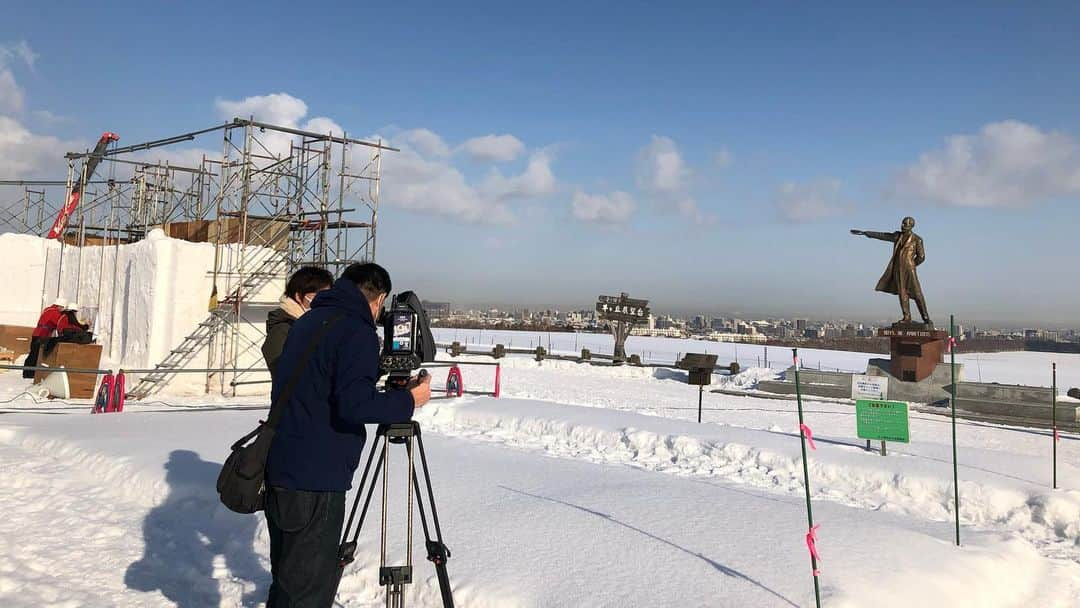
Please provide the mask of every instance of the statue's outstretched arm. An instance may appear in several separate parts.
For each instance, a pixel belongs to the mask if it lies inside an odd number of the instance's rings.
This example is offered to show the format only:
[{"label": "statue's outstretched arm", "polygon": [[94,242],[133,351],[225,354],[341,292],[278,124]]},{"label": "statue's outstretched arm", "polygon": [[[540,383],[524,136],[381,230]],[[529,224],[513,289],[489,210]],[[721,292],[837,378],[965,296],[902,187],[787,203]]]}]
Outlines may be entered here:
[{"label": "statue's outstretched arm", "polygon": [[897,237],[895,232],[881,232],[857,230],[851,230],[851,234],[865,236],[874,239],[895,242]]}]

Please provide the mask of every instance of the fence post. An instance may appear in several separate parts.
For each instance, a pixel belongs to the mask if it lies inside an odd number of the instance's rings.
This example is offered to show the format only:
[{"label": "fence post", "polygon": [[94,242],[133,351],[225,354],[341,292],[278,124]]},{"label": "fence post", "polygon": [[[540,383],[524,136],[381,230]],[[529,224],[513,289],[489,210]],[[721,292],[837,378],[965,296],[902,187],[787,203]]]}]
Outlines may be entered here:
[{"label": "fence post", "polygon": [[819,583],[815,552],[811,543],[815,528],[813,521],[806,446],[806,437],[802,403],[799,373],[799,360],[796,348],[792,348],[795,373],[795,382],[800,430],[800,439],[804,478],[804,483],[809,533],[808,531],[807,542],[811,550],[811,560],[816,606],[820,608],[821,604]]},{"label": "fence post", "polygon": [[954,315],[950,315],[949,349],[950,355],[951,379],[951,413],[952,441],[954,484],[955,526],[955,545],[960,547],[960,518],[959,513],[960,507],[958,483],[956,429],[956,390],[955,345],[955,324]]},{"label": "fence post", "polygon": [[1052,365],[1052,425],[1053,429],[1052,438],[1052,488],[1057,490],[1057,465],[1056,467],[1057,453],[1058,431],[1056,421],[1056,361]]}]

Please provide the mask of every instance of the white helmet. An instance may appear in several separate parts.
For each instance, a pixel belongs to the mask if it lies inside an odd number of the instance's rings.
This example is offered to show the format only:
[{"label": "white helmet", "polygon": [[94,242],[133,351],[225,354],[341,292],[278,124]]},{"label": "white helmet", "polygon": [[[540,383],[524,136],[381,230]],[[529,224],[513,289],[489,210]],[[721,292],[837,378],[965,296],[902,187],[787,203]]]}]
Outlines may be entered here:
[{"label": "white helmet", "polygon": [[68,304],[66,300],[62,298],[58,298],[53,302],[53,306],[58,306],[61,310],[66,309]]},{"label": "white helmet", "polygon": [[80,304],[76,302],[71,302],[63,309],[66,311],[78,312],[80,309]]}]

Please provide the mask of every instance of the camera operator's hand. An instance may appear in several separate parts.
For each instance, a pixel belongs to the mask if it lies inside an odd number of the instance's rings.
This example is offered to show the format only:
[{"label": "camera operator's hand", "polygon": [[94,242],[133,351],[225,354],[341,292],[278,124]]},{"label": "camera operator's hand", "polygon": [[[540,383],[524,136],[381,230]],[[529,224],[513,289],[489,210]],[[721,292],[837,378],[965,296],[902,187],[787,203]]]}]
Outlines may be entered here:
[{"label": "camera operator's hand", "polygon": [[414,400],[414,407],[420,408],[427,403],[431,397],[431,377],[428,373],[424,375],[410,379],[409,388]]}]

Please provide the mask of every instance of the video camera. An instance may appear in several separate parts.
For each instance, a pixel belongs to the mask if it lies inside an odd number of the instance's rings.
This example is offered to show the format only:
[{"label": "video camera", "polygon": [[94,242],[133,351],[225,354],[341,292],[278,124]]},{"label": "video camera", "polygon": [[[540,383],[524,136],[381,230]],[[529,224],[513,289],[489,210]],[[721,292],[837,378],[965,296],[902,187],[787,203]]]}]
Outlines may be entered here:
[{"label": "video camera", "polygon": [[387,388],[405,388],[413,370],[419,369],[424,362],[434,361],[436,353],[434,340],[426,314],[423,309],[419,298],[413,291],[405,291],[392,298],[390,308],[381,315],[379,321],[383,329],[384,342],[380,362],[381,371],[388,374],[385,384]]}]

